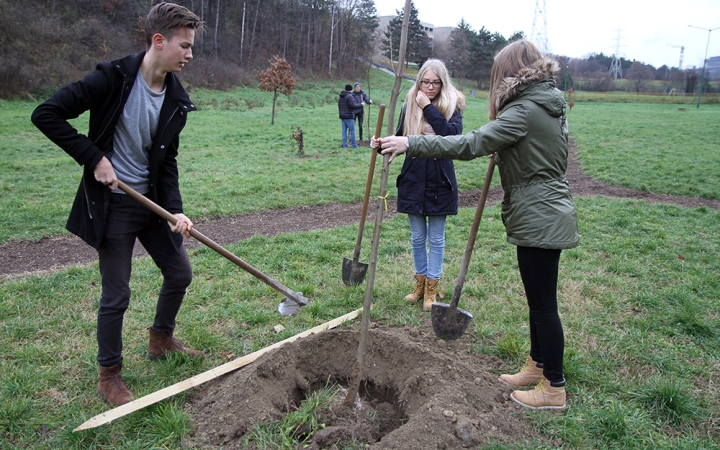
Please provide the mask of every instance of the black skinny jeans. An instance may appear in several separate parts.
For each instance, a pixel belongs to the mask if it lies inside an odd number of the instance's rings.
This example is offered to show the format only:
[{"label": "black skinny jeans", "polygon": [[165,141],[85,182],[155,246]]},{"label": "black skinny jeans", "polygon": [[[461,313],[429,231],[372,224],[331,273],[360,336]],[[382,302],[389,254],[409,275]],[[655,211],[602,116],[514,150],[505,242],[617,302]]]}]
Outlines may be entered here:
[{"label": "black skinny jeans", "polygon": [[168,332],[175,328],[175,319],[192,278],[192,268],[185,250],[178,251],[163,227],[161,218],[127,195],[121,194],[111,194],[110,203],[106,219],[105,236],[98,251],[100,269],[102,280],[102,295],[98,311],[97,327],[98,352],[97,361],[101,366],[110,367],[122,363],[122,327],[124,314],[129,305],[131,294],[129,283],[131,274],[132,254],[136,238],[138,239],[160,269],[163,277],[163,283],[159,294],[153,326],[154,331]]},{"label": "black skinny jeans", "polygon": [[564,383],[563,365],[564,343],[564,334],[557,307],[557,285],[561,250],[556,250],[517,246],[517,253],[518,264],[529,308],[530,343],[531,341],[530,355],[534,361],[543,364],[543,375],[552,383]]}]

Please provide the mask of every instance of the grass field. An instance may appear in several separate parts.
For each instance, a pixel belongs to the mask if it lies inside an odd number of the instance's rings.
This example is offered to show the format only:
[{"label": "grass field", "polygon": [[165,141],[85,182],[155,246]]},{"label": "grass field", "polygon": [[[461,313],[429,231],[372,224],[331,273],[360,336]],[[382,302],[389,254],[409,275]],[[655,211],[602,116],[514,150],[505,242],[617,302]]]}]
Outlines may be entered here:
[{"label": "grass field", "polygon": [[[571,406],[565,414],[530,414],[537,429],[569,448],[688,449],[720,448],[720,362],[720,254],[719,211],[702,207],[694,209],[599,197],[576,199],[582,237],[580,247],[563,252],[559,296],[566,341],[566,373]],[[72,428],[108,408],[95,396],[96,366],[95,318],[100,284],[96,263],[47,274],[0,280],[0,448],[180,448],[189,428],[185,393],[96,429],[72,434]],[[352,254],[357,228],[350,226],[324,231],[251,238],[227,248],[313,300],[297,317],[277,316],[278,294],[205,247],[191,253],[195,277],[178,320],[178,337],[209,353],[205,361],[190,361],[180,355],[158,364],[145,359],[146,328],[154,312],[154,297],[161,281],[155,266],[145,257],[134,264],[133,299],[125,321],[125,366],[123,372],[137,398],[228,361],[225,354],[244,355],[362,306],[364,287],[346,288],[339,277],[343,257]],[[264,209],[360,200],[367,174],[368,149],[341,150],[335,100],[343,82],[301,85],[289,99],[282,96],[275,126],[270,126],[270,96],[248,89],[226,92],[193,92],[201,111],[192,114],[181,140],[181,182],[188,215],[192,218],[230,216]],[[677,105],[581,102],[568,115],[585,171],[605,181],[659,192],[719,199],[718,104],[677,112]],[[81,169],[33,129],[28,119],[34,103],[0,102],[0,211],[3,215],[0,242],[61,234]],[[486,211],[463,292],[464,308],[476,315],[468,331],[477,343],[473,351],[498,356],[510,364],[520,364],[528,352],[526,311],[513,248],[506,243],[497,205]],[[383,224],[372,320],[395,325],[417,326],[424,314],[401,301],[411,286],[412,260],[405,217],[399,216]],[[465,209],[448,221],[444,282],[448,291],[460,267],[473,209]],[[486,167],[484,161],[456,163],[461,189],[478,189]],[[468,130],[486,122],[484,99],[470,99],[464,123]],[[373,74],[369,91],[376,104],[387,100],[391,79]],[[305,130],[307,157],[297,157],[289,139],[292,125]],[[287,329],[277,335],[271,327],[280,322]],[[389,179],[396,177],[400,164],[394,164]],[[360,260],[367,261],[369,248],[365,248]],[[373,125],[377,109],[370,110]],[[525,448],[543,448],[530,442]]]}]

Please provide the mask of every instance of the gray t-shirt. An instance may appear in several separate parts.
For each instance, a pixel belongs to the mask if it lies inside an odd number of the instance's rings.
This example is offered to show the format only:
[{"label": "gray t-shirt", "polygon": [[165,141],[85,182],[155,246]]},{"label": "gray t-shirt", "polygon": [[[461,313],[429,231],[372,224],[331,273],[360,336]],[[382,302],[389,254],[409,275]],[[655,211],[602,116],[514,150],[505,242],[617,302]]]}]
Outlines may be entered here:
[{"label": "gray t-shirt", "polygon": [[[161,93],[154,92],[148,85],[139,70],[135,82],[116,126],[113,141],[114,154],[111,161],[118,178],[123,181],[129,186],[142,194],[146,194],[149,190],[149,153],[151,149],[153,139],[157,130],[160,112],[165,96],[165,87]],[[118,189],[113,193],[124,193]]]}]

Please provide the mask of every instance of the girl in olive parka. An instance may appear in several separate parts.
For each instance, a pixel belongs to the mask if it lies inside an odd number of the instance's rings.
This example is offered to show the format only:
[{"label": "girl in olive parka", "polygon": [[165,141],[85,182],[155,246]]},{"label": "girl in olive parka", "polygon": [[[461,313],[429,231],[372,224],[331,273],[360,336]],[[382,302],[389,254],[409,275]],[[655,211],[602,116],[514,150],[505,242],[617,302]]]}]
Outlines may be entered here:
[{"label": "girl in olive parka", "polygon": [[562,93],[556,89],[553,77],[558,69],[557,62],[547,59],[531,42],[520,40],[510,44],[498,53],[492,67],[488,110],[491,122],[465,135],[443,137],[431,136],[387,137],[380,140],[383,153],[392,153],[390,160],[406,151],[408,157],[437,157],[466,160],[493,154],[499,170],[504,193],[502,216],[509,242],[517,246],[517,259],[528,303],[531,349],[525,365],[517,374],[500,376],[500,381],[515,387],[538,385],[531,391],[516,390],[511,395],[512,400],[529,409],[566,409],[563,367],[564,336],[557,306],[558,269],[561,250],[577,246],[579,241],[576,212],[566,177],[568,128],[565,114],[566,106]]}]

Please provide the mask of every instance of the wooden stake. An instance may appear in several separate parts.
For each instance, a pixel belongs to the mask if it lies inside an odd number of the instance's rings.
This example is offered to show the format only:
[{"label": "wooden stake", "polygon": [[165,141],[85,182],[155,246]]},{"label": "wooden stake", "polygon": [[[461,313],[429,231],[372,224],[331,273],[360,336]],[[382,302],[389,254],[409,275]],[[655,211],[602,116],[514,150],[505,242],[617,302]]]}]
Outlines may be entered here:
[{"label": "wooden stake", "polygon": [[330,329],[334,328],[346,321],[356,318],[363,308],[361,308],[298,334],[253,353],[244,356],[180,382],[95,416],[76,428],[73,432],[94,428],[141,409],[230,372],[250,364],[264,354],[283,345],[304,337]]}]

